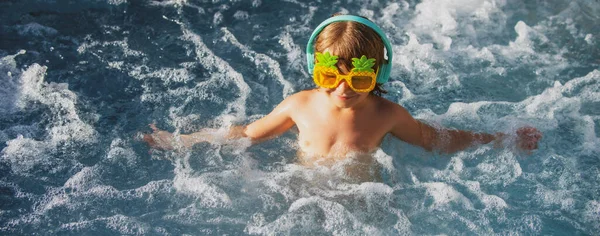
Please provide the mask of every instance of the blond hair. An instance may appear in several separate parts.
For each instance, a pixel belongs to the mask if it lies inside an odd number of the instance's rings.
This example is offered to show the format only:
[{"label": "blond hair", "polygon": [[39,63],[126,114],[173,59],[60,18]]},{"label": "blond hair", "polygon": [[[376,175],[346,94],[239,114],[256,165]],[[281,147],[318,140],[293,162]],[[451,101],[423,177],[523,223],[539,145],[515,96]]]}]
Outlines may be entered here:
[{"label": "blond hair", "polygon": [[[363,55],[369,58],[376,58],[375,64],[378,70],[383,63],[387,63],[384,58],[384,45],[382,40],[378,34],[371,28],[363,24],[352,21],[341,21],[332,23],[326,26],[319,34],[316,39],[315,48],[315,52],[323,52],[327,51],[334,55],[338,56],[338,63],[335,65],[342,71],[349,72],[353,66],[351,58],[359,58]],[[379,96],[383,93],[387,93],[381,87],[379,82],[371,93]]]}]

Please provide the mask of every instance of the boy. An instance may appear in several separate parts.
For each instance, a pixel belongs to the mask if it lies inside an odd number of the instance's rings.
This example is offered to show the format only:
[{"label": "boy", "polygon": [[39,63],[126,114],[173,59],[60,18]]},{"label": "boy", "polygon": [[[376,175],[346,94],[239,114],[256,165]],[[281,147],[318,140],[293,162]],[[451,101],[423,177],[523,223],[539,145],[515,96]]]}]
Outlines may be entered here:
[{"label": "boy", "polygon": [[[365,18],[347,15],[338,15],[330,18],[321,24],[313,33],[307,47],[307,55],[309,71],[313,71],[313,79],[318,88],[297,93],[285,99],[268,115],[246,126],[232,128],[228,137],[233,138],[247,137],[256,142],[275,137],[287,131],[294,126],[299,130],[298,141],[303,155],[299,155],[299,163],[310,166],[317,165],[331,166],[338,162],[351,157],[356,158],[361,162],[372,162],[371,152],[378,148],[385,135],[389,133],[405,142],[422,147],[429,151],[435,150],[447,153],[456,152],[477,144],[485,144],[495,141],[500,141],[506,136],[502,133],[492,134],[436,128],[416,120],[401,106],[381,97],[381,93],[385,93],[380,86],[387,81],[391,69],[392,49],[383,32],[373,23]],[[143,136],[144,140],[152,147],[162,149],[173,149],[177,146],[190,147],[199,142],[212,140],[211,131],[207,129],[194,133],[176,137],[151,125],[154,132]],[[518,148],[526,150],[536,149],[542,134],[534,128],[526,127],[517,130],[516,143]],[[384,48],[387,52],[387,62],[384,57]]]}]

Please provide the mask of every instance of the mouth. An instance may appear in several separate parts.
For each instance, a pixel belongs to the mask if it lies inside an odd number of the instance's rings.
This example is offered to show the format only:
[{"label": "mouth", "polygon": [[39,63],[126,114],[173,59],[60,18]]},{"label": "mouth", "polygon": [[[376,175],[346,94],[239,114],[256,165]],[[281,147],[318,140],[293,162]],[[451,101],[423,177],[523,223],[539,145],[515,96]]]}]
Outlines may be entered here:
[{"label": "mouth", "polygon": [[356,94],[352,95],[335,95],[337,98],[343,101],[344,101],[354,98],[358,96],[359,95]]}]

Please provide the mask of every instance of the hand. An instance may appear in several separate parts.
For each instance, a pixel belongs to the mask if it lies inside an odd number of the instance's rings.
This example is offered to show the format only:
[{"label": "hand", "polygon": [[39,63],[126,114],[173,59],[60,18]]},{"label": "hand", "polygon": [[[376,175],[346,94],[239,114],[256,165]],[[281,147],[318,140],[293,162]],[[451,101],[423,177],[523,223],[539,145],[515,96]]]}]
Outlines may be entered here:
[{"label": "hand", "polygon": [[145,134],[143,135],[143,139],[151,148],[163,150],[171,150],[175,149],[173,145],[174,140],[174,136],[173,134],[163,130],[158,129],[155,125],[156,124],[150,124],[149,126],[154,131],[150,134]]},{"label": "hand", "polygon": [[516,140],[516,145],[519,149],[528,151],[533,150],[538,148],[538,141],[541,140],[542,136],[541,132],[535,128],[531,127],[521,127],[516,131],[517,135]]}]

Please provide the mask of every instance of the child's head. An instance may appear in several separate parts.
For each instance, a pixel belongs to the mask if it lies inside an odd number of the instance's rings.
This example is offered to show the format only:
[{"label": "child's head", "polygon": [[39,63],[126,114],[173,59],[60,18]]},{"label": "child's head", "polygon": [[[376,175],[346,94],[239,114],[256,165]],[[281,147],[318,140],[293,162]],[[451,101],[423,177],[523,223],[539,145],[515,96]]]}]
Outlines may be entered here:
[{"label": "child's head", "polygon": [[[364,55],[368,58],[375,58],[375,65],[373,68],[377,71],[385,63],[384,52],[385,46],[383,41],[377,32],[368,26],[358,22],[352,21],[339,21],[330,24],[323,28],[316,38],[314,45],[314,51],[323,53],[328,52],[338,57],[338,61],[336,65],[341,73],[347,74],[353,67],[352,62],[352,58],[359,58]],[[378,95],[385,92],[381,87],[380,83],[377,84],[371,93]]]},{"label": "child's head", "polygon": [[329,52],[333,55],[339,56],[337,65],[341,72],[347,73],[353,68],[351,58],[359,58],[364,55],[368,58],[376,58],[375,64],[377,69],[384,61],[384,46],[382,41],[376,32],[367,26],[357,22],[349,21],[344,21],[340,22],[335,22],[330,24],[323,29],[317,37],[315,47],[315,52]]}]

